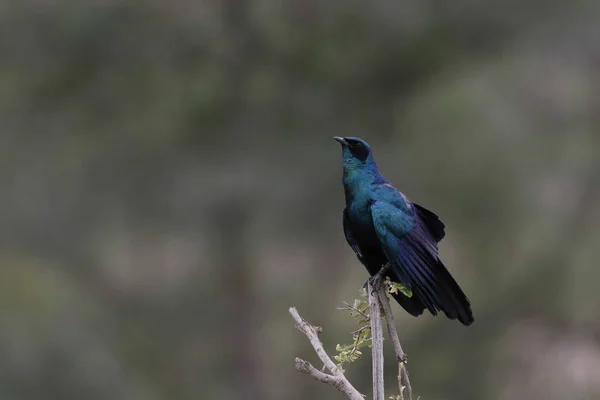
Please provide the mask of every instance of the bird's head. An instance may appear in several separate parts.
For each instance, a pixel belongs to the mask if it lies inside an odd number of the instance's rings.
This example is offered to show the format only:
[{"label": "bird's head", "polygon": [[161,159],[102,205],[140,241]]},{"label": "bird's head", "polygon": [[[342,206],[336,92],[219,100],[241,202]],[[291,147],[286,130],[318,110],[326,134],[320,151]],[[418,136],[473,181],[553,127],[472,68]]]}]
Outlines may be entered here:
[{"label": "bird's head", "polygon": [[342,147],[344,168],[346,172],[351,172],[357,170],[372,169],[376,169],[375,163],[369,144],[361,138],[355,137],[343,137],[335,136],[334,139],[340,143]]}]

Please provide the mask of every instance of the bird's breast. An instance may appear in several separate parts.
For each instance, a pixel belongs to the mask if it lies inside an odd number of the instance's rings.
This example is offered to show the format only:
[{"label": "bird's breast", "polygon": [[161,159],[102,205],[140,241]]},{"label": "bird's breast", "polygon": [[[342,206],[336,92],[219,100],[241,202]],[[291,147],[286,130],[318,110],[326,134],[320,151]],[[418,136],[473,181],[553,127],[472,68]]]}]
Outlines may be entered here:
[{"label": "bird's breast", "polygon": [[349,214],[351,220],[353,225],[357,229],[365,229],[373,227],[373,221],[371,213],[368,207],[364,207],[366,208],[350,209]]},{"label": "bird's breast", "polygon": [[377,235],[374,228],[372,217],[369,206],[361,207],[355,204],[348,209],[348,214],[352,229],[356,237],[356,240],[361,244],[366,245],[377,241]]}]

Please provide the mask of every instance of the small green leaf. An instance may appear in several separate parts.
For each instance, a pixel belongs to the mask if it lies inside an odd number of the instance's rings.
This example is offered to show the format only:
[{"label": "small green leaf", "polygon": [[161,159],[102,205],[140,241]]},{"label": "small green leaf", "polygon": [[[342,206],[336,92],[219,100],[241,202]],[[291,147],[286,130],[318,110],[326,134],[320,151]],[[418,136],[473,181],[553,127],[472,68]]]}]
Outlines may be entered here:
[{"label": "small green leaf", "polygon": [[412,298],[412,290],[399,283],[391,281],[387,276],[385,282],[388,288],[389,293],[396,294],[399,292],[410,298],[411,296]]}]

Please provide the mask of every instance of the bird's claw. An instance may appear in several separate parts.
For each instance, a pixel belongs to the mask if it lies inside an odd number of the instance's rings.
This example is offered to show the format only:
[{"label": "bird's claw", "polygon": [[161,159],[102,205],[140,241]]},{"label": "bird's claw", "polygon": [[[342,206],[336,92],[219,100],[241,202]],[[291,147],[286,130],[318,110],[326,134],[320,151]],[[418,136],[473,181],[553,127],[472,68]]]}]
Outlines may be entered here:
[{"label": "bird's claw", "polygon": [[372,276],[367,279],[362,286],[363,289],[367,292],[368,292],[368,287],[370,284],[373,288],[376,278],[377,275],[374,276]]},{"label": "bird's claw", "polygon": [[368,291],[368,286],[370,283],[376,293],[379,290],[384,281],[387,272],[391,266],[390,262],[384,264],[376,274],[368,278],[362,286],[364,290]]},{"label": "bird's claw", "polygon": [[384,278],[387,272],[391,265],[389,262],[384,265],[381,268],[378,272],[367,280],[363,286],[366,290],[368,283],[369,285],[370,283],[373,288],[374,293],[375,292],[379,291],[379,290],[385,279],[386,278]]},{"label": "bird's claw", "polygon": [[378,273],[371,277],[370,277],[366,283],[371,285],[373,289],[373,292],[378,292],[380,288],[383,283],[383,276]]}]

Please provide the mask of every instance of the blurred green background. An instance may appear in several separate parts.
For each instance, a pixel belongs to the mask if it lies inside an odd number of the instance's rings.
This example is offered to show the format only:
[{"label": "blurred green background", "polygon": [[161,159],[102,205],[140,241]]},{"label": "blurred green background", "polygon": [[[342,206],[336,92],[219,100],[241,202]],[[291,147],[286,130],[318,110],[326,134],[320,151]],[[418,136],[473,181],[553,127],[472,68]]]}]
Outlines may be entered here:
[{"label": "blurred green background", "polygon": [[[600,1],[574,1],[294,0],[170,0],[120,1],[20,0],[0,4],[0,400],[61,399],[157,400],[162,399],[344,399],[340,393],[293,370],[293,358],[299,355],[319,365],[305,337],[294,329],[287,307],[294,305],[311,322],[325,327],[322,337],[328,351],[349,339],[355,323],[335,308],[356,297],[368,274],[345,243],[342,229],[341,150],[331,136],[362,136],[370,142],[383,174],[414,201],[436,211],[447,225],[447,238],[440,244],[443,259],[472,301],[476,322],[468,329],[443,317],[411,317],[394,305],[414,390],[424,400],[600,399],[600,72]],[[370,358],[345,368],[358,389],[370,396]],[[387,384],[391,395],[396,385],[392,349],[388,347]]]}]

